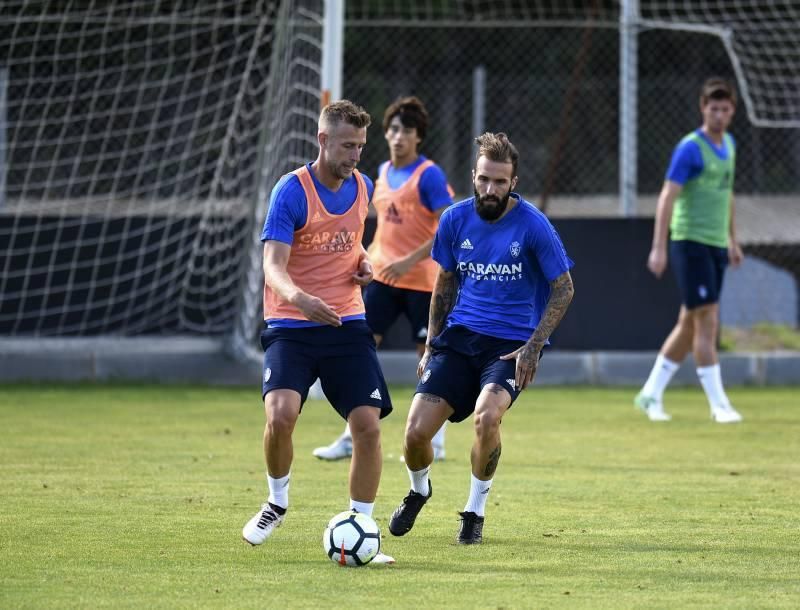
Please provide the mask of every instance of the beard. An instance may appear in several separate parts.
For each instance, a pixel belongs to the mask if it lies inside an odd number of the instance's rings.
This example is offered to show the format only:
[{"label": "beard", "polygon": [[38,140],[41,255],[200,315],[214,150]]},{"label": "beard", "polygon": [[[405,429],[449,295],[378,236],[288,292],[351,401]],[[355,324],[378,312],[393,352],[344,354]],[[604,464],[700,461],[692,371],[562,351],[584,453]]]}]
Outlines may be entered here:
[{"label": "beard", "polygon": [[474,189],[475,199],[475,207],[479,217],[485,221],[494,221],[501,217],[507,208],[511,192],[507,192],[502,199],[493,195],[488,195],[480,196],[476,189]]},{"label": "beard", "polygon": [[345,180],[352,176],[354,172],[355,167],[350,167],[345,164],[340,163],[328,162],[328,168],[331,174],[335,177],[340,180]]}]

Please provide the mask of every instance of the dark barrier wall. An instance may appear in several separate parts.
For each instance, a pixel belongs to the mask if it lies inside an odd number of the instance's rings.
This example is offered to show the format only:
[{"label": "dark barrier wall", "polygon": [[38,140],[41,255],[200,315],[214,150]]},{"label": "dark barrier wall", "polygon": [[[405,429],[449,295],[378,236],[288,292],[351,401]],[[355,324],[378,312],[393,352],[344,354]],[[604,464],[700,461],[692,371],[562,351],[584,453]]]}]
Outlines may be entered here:
[{"label": "dark barrier wall", "polygon": [[[570,350],[657,350],[675,323],[679,307],[679,295],[669,268],[661,280],[656,280],[645,267],[652,239],[653,219],[558,219],[553,221],[575,266],[572,271],[575,288],[575,297],[566,316],[552,338],[553,348]],[[383,345],[385,349],[413,349],[407,324],[404,319],[388,332]],[[365,240],[370,240],[374,230],[374,219],[370,219]]]},{"label": "dark barrier wall", "polygon": [[[127,240],[103,243],[103,221],[65,226],[63,219],[55,219],[48,225],[43,218],[19,219],[0,217],[5,226],[0,234],[8,236],[15,222],[14,240],[17,252],[26,252],[26,236],[34,234],[26,224],[37,223],[36,267],[42,272],[6,281],[9,293],[0,298],[0,334],[23,333],[52,334],[67,327],[86,334],[210,333],[212,328],[224,328],[235,313],[235,277],[212,270],[231,268],[209,259],[190,268],[182,251],[191,249],[198,218],[164,219],[129,218],[105,222],[123,223],[125,227],[106,227],[105,234],[114,234],[126,228]],[[574,263],[575,300],[553,338],[554,348],[572,350],[622,350],[657,349],[672,327],[680,302],[670,271],[658,282],[645,268],[652,235],[652,219],[567,219],[554,222]],[[384,349],[410,349],[414,347],[404,318],[386,335]],[[162,295],[165,285],[180,290],[202,285],[203,299],[183,299],[180,294]],[[227,260],[242,256],[246,244],[233,242],[226,248],[207,255]],[[75,252],[68,231],[85,236],[97,234],[97,240]],[[23,301],[7,298],[27,280],[27,289],[37,295]],[[12,271],[23,269],[31,263],[24,254],[8,262]],[[369,218],[364,242],[371,242],[376,220]],[[60,240],[41,228],[50,225],[61,228]],[[144,248],[154,260],[141,261],[144,241],[157,247]],[[97,256],[110,262],[98,269],[91,263]],[[69,263],[47,272],[49,260]],[[116,297],[125,296],[115,305],[109,298],[113,289]],[[130,277],[125,282],[113,284],[114,277]],[[235,235],[243,235],[244,225],[237,226]],[[8,244],[0,244],[0,252],[8,252]],[[64,292],[70,276],[72,289]],[[63,244],[53,253],[55,243]],[[147,273],[135,273],[138,267]]]},{"label": "dark barrier wall", "polygon": [[567,219],[554,221],[568,253],[575,263],[572,273],[575,286],[575,297],[564,319],[552,338],[553,345],[559,349],[648,350],[658,349],[674,325],[680,305],[680,297],[670,269],[658,280],[648,271],[646,264],[652,240],[653,219]]},{"label": "dark barrier wall", "polygon": [[0,272],[6,268],[10,272],[3,279],[4,292],[0,294],[0,335],[61,335],[220,334],[230,327],[236,314],[238,278],[230,269],[239,269],[248,244],[245,221],[211,217],[147,217],[93,218],[50,216],[0,216]]}]

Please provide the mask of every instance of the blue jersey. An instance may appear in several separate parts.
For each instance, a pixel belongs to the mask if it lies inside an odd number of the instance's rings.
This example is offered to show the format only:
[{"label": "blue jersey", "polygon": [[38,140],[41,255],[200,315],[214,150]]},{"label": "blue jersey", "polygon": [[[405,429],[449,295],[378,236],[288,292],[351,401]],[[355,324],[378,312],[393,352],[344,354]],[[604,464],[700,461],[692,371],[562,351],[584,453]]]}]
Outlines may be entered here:
[{"label": "blue jersey", "polygon": [[[420,202],[428,209],[433,212],[452,203],[452,199],[446,177],[443,170],[439,166],[434,164],[427,168],[420,177],[418,190]],[[389,187],[394,190],[399,189],[411,176],[419,165],[427,160],[426,156],[420,155],[413,163],[401,168],[396,168],[387,161],[379,168],[379,177],[384,165],[388,164],[387,176]]]},{"label": "blue jersey", "polygon": [[454,204],[443,213],[432,249],[432,256],[443,269],[456,274],[459,284],[456,302],[446,321],[446,326],[462,325],[475,332],[499,338],[526,341],[531,337],[542,316],[550,296],[550,282],[570,269],[575,263],[568,257],[557,231],[542,212],[513,192],[512,197],[518,199],[518,203],[498,221],[491,223],[482,220],[475,211],[475,197]]},{"label": "blue jersey", "polygon": [[[297,176],[291,172],[281,178],[271,192],[268,210],[261,236],[262,241],[275,240],[292,245],[294,233],[306,224],[307,204],[304,191]],[[311,169],[311,163],[307,163],[309,172],[313,179],[316,190],[326,209],[333,214],[344,214],[355,201],[357,194],[357,184],[354,176],[350,176],[337,191],[331,191],[318,180]],[[370,179],[362,174],[371,200],[374,187]]]},{"label": "blue jersey", "polygon": [[[698,144],[691,140],[685,138],[675,147],[666,175],[666,179],[684,186],[688,181],[698,177],[704,169],[703,157]],[[703,133],[702,129],[697,129],[695,133],[706,141],[711,149],[722,160],[728,160],[734,151],[727,149],[724,141],[720,147],[715,144]]]}]

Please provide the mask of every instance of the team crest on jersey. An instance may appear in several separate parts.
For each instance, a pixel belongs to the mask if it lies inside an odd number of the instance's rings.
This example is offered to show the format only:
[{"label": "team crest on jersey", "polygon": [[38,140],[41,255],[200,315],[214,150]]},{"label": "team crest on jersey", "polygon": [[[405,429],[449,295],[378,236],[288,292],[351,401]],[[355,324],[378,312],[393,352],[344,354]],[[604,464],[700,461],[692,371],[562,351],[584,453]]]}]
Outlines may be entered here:
[{"label": "team crest on jersey", "polygon": [[513,257],[518,257],[520,253],[521,249],[519,242],[515,241],[513,242],[512,242],[510,247],[510,251]]},{"label": "team crest on jersey", "polygon": [[427,382],[431,375],[431,369],[426,369],[421,379],[422,384],[423,383]]},{"label": "team crest on jersey", "polygon": [[271,376],[271,368],[267,368],[264,373],[264,383],[267,383],[269,380]]}]

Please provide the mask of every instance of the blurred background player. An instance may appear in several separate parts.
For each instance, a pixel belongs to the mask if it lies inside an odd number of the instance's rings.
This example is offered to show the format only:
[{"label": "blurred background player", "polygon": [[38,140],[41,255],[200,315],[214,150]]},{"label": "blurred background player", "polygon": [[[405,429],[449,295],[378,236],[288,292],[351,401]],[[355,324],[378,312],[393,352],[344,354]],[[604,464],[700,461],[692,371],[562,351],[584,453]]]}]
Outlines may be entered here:
[{"label": "blurred background player", "polygon": [[[379,420],[393,410],[371,332],[366,323],[361,288],[372,280],[373,272],[361,243],[373,185],[356,170],[366,138],[370,115],[351,102],[343,100],[324,107],[318,125],[319,158],[282,177],[273,190],[262,236],[264,243],[264,306],[265,326],[261,336],[264,358],[262,393],[266,415],[263,445],[267,467],[268,499],[243,528],[242,537],[252,545],[263,544],[284,519],[289,505],[290,471],[293,459],[292,435],[310,386],[318,377],[332,406],[350,424],[353,434],[353,456],[349,476],[350,508],[371,516],[382,470],[382,457]],[[382,555],[374,561],[390,563],[388,556]]]},{"label": "blurred background player", "polygon": [[[385,110],[382,126],[390,152],[390,159],[380,166],[372,201],[377,211],[377,231],[368,249],[375,276],[364,292],[367,320],[378,345],[400,315],[404,314],[409,321],[418,356],[422,356],[427,338],[428,315],[437,266],[429,256],[440,215],[452,202],[453,193],[441,168],[417,150],[426,136],[429,122],[428,113],[422,101],[412,96],[398,99]],[[350,457],[352,450],[352,438],[348,425],[341,436],[328,446],[315,448],[312,454],[321,459],[334,460]],[[445,422],[433,438],[434,460],[445,459]]]},{"label": "blurred background player", "polygon": [[672,417],[664,410],[662,398],[665,388],[689,352],[693,353],[697,374],[708,399],[712,419],[720,424],[742,422],[742,417],[732,406],[723,388],[716,344],[719,330],[719,301],[725,269],[729,262],[736,268],[744,257],[736,239],[733,188],[736,151],[733,138],[727,132],[736,108],[736,91],[730,83],[720,78],[710,78],[704,84],[699,98],[703,125],[683,138],[675,149],[657,205],[652,246],[647,264],[650,271],[659,279],[667,266],[667,246],[682,300],[677,323],[662,345],[649,377],[634,402],[652,421],[668,421]]},{"label": "blurred background player", "polygon": [[412,489],[390,518],[389,529],[394,536],[404,536],[413,526],[418,513],[432,495],[429,473],[433,458],[431,438],[444,421],[461,422],[473,414],[474,440],[471,455],[471,480],[469,496],[461,516],[457,542],[463,544],[481,543],[486,502],[501,453],[500,423],[521,391],[534,381],[541,351],[564,315],[573,297],[573,285],[569,269],[573,266],[554,227],[537,208],[512,191],[517,183],[518,152],[504,133],[486,133],[476,139],[479,149],[473,176],[475,196],[453,205],[443,214],[431,254],[439,266],[429,317],[430,338],[418,368],[419,381],[405,427],[404,454]]}]

